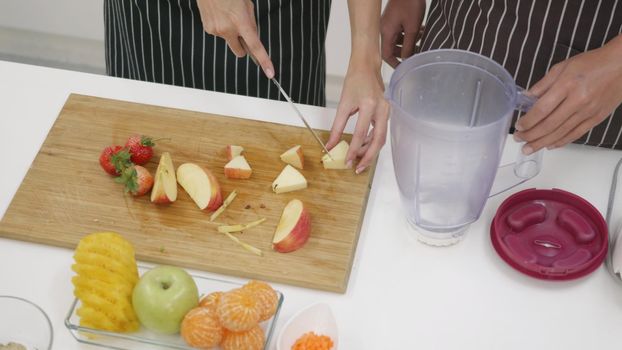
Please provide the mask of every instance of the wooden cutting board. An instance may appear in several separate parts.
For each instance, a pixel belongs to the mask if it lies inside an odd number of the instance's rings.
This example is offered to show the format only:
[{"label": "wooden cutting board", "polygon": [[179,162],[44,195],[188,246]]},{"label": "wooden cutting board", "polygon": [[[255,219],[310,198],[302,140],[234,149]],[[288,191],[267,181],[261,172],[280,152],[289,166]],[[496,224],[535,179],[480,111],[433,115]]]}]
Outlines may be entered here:
[{"label": "wooden cutting board", "polygon": [[[92,232],[111,231],[120,233],[134,245],[138,259],[161,264],[169,264],[224,274],[265,280],[342,293],[346,290],[373,175],[373,168],[361,175],[356,175],[350,170],[324,170],[320,162],[322,152],[311,136],[304,128],[71,94],[0,223],[0,236],[27,241],[74,248],[82,236]],[[153,159],[145,166],[154,174],[161,152],[169,151],[176,167],[185,162],[192,162],[210,168],[220,183],[225,197],[236,188],[239,194],[231,206],[216,221],[223,223],[243,223],[266,217],[266,222],[237,236],[244,241],[262,250],[262,257],[251,254],[217,231],[217,225],[209,222],[209,214],[200,210],[179,185],[178,200],[170,205],[153,205],[147,196],[137,198],[124,194],[122,187],[101,169],[98,160],[101,150],[108,145],[123,145],[128,137],[136,133],[171,139],[158,141]],[[312,227],[310,240],[300,250],[285,254],[272,251],[271,240],[284,206],[294,197],[303,201],[311,214]],[[297,144],[302,144],[305,158],[305,169],[301,171],[308,181],[308,189],[282,194],[273,193],[270,185],[285,165],[279,158],[280,153]],[[224,148],[228,144],[242,145],[253,172],[250,180],[231,180],[224,177],[223,168],[226,163]],[[321,137],[327,140],[328,132],[320,132]],[[349,141],[350,135],[343,136]]]}]

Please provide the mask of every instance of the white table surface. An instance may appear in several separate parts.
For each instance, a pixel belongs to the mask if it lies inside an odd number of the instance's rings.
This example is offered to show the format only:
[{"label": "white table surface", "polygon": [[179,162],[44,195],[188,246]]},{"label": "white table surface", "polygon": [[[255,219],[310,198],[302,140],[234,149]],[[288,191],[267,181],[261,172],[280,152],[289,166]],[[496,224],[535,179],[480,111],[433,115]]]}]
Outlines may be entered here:
[{"label": "white table surface", "polygon": [[[347,292],[343,295],[276,284],[286,297],[276,332],[297,311],[314,302],[326,302],[331,306],[338,322],[340,334],[340,349],[553,349],[622,349],[622,288],[613,281],[603,266],[587,277],[572,282],[550,282],[537,280],[518,273],[501,260],[491,246],[488,228],[497,206],[510,194],[525,188],[561,188],[582,196],[605,214],[611,173],[622,152],[572,146],[545,154],[545,166],[540,175],[526,184],[489,200],[479,221],[471,227],[464,240],[455,246],[444,248],[429,247],[413,239],[400,206],[392,165],[390,145],[381,152]],[[0,61],[0,218],[5,211],[69,94],[77,93],[157,105],[300,125],[285,103],[11,63]],[[64,326],[63,320],[72,301],[71,269],[72,250],[0,238],[0,295],[16,295],[34,301],[46,310],[54,325],[54,350],[96,349],[96,347],[77,343]],[[314,127],[329,129],[335,110],[304,106],[300,106]],[[509,139],[506,155],[513,155],[517,147]],[[191,271],[202,275],[221,277],[207,272]],[[4,314],[0,309],[0,317],[20,317]]]}]

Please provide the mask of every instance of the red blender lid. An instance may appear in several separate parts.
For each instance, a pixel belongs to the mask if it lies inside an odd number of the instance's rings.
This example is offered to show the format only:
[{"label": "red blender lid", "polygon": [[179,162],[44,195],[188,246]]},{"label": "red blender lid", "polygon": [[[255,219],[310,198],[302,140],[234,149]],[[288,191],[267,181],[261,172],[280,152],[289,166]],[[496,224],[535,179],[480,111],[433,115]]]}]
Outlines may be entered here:
[{"label": "red blender lid", "polygon": [[529,189],[514,194],[505,200],[498,209],[491,225],[491,241],[499,256],[511,266],[521,272],[536,278],[551,280],[568,280],[581,277],[594,271],[602,262],[606,256],[608,245],[608,231],[606,222],[598,210],[587,201],[577,195],[558,189],[547,190],[539,189]]}]

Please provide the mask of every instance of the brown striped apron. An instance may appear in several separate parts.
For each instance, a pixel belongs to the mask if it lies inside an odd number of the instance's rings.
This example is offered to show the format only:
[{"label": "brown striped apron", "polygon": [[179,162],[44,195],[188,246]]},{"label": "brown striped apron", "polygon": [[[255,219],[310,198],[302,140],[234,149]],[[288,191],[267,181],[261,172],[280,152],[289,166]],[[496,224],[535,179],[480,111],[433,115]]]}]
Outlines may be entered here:
[{"label": "brown striped apron", "polygon": [[[600,47],[616,36],[622,33],[622,0],[481,0],[477,1],[439,0],[432,0],[421,47],[422,51],[440,48],[453,48],[476,52],[489,57],[501,64],[513,75],[518,85],[527,88],[538,82],[553,65],[577,54]],[[622,149],[622,104],[602,122],[580,138],[575,143],[618,149]]]}]

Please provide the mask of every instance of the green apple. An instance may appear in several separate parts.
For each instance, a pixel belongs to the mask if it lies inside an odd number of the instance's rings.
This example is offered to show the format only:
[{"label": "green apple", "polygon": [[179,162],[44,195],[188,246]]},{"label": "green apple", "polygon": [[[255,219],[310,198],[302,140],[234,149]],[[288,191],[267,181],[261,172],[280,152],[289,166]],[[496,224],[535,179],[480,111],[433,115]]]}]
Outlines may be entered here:
[{"label": "green apple", "polygon": [[141,324],[148,329],[161,334],[173,334],[179,332],[181,323],[187,312],[198,305],[199,296],[196,284],[191,276],[183,269],[170,266],[159,266],[145,273],[134,288],[132,297],[133,307]]}]

